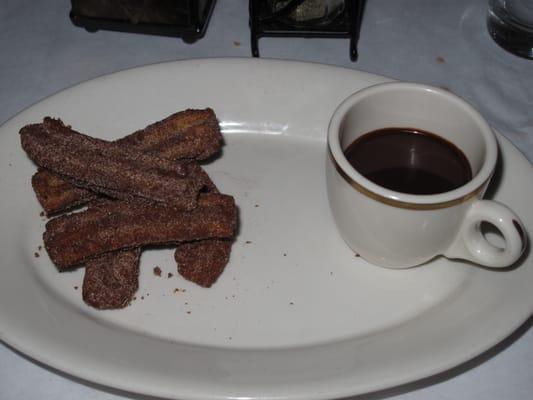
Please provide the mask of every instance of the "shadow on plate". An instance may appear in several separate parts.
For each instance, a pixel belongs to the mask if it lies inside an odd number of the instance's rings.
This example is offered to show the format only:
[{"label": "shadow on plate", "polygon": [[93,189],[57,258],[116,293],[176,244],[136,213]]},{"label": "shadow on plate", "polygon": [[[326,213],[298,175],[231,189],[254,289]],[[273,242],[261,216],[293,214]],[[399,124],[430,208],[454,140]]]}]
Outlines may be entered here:
[{"label": "shadow on plate", "polygon": [[469,371],[486,362],[506,349],[526,333],[533,326],[533,315],[515,331],[505,339],[488,350],[472,359],[461,364],[455,367],[432,376],[398,386],[366,394],[344,398],[338,400],[383,400],[387,398],[404,394],[417,390],[423,389],[449,380]]},{"label": "shadow on plate", "polygon": [[[419,380],[394,387],[370,393],[344,398],[338,400],[380,400],[404,394],[444,382],[464,373],[484,363],[509,347],[527,332],[533,325],[533,315],[515,331],[505,339],[488,350],[474,358],[455,367],[435,375]],[[4,343],[4,345],[20,356],[28,361],[64,378],[78,384],[113,395],[133,400],[161,400],[161,398],[133,393],[118,389],[113,388],[90,382],[61,371],[35,360]]]}]

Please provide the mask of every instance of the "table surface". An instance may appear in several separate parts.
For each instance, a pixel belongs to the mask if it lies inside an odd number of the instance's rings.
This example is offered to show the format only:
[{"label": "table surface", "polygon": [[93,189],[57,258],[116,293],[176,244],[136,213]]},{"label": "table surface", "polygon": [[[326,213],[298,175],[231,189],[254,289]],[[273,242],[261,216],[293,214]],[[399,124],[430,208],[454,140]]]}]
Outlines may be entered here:
[{"label": "table surface", "polygon": [[[437,2],[425,0],[369,0],[365,11],[359,44],[359,60],[353,64],[348,57],[348,39],[261,38],[259,42],[261,57],[325,63],[379,74],[402,80],[425,83],[445,88],[469,101],[533,162],[533,62],[513,56],[498,47],[488,35],[485,24],[487,0],[450,0]],[[212,57],[250,57],[250,36],[248,24],[248,0],[218,0],[205,36],[194,44],[185,44],[182,39],[103,31],[90,33],[73,25],[69,20],[70,2],[65,0],[3,0],[0,9],[0,123],[49,95],[83,81],[118,70],[165,61]],[[460,399],[509,400],[530,398],[533,391],[533,317],[504,341],[479,357],[449,371],[421,381],[351,399]],[[146,399],[142,396],[117,391],[68,376],[28,358],[0,342],[0,398],[6,400],[23,399],[58,400],[74,398],[100,400],[123,399]]]}]

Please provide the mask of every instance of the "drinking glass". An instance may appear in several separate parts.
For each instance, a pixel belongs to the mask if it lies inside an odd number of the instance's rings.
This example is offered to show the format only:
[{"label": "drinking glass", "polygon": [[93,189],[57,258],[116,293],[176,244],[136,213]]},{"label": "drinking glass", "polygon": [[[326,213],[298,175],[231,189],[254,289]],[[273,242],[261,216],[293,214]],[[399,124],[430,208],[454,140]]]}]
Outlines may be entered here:
[{"label": "drinking glass", "polygon": [[510,52],[522,57],[533,59],[533,0],[489,0],[489,5],[487,21],[488,30],[493,39],[503,48]]}]

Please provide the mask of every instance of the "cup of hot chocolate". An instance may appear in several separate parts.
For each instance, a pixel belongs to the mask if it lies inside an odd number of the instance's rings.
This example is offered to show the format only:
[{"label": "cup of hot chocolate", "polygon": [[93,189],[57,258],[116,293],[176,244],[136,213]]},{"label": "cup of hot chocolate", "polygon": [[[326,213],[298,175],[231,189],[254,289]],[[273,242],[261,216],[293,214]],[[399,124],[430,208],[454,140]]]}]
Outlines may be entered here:
[{"label": "cup of hot chocolate", "polygon": [[[526,248],[527,234],[518,216],[506,206],[495,201],[482,199],[495,169],[498,156],[497,139],[484,118],[465,101],[444,90],[425,85],[399,82],[393,82],[372,86],[353,94],[338,106],[331,119],[328,130],[328,152],[326,170],[327,191],[331,210],[340,234],[348,245],[363,258],[376,265],[392,268],[404,268],[416,266],[441,255],[451,259],[462,259],[490,267],[506,267],[516,262]],[[481,230],[482,222],[491,224],[500,232],[505,244],[501,248],[488,240]]]}]

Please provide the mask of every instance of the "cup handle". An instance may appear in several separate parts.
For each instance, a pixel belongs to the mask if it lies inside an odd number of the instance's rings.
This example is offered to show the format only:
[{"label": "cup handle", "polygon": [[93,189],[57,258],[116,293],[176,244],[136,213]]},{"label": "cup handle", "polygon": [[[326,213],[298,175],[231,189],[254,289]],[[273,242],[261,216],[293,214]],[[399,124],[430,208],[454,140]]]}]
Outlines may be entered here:
[{"label": "cup handle", "polygon": [[[480,200],[473,203],[467,212],[466,216],[454,242],[444,254],[448,258],[462,258],[489,267],[506,267],[516,262],[526,248],[527,240],[526,232],[518,216],[506,206],[498,202],[487,200]],[[482,233],[480,227],[482,222],[492,223],[501,233],[505,242],[505,248],[500,248],[490,243]]]}]

